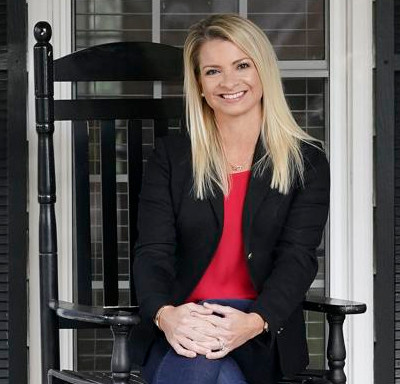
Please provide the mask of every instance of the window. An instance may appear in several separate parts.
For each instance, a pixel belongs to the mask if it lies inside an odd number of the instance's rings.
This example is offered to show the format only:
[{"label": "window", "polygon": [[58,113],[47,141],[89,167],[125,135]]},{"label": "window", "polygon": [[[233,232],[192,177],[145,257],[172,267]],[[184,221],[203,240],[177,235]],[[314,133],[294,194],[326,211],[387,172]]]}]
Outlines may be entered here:
[{"label": "window", "polygon": [[[296,120],[302,128],[325,143],[329,147],[328,139],[327,96],[329,75],[328,68],[326,38],[328,31],[326,26],[327,0],[210,0],[206,2],[191,2],[180,0],[113,0],[80,0],[75,2],[75,48],[79,49],[98,44],[124,40],[137,41],[152,41],[182,46],[189,26],[212,13],[238,13],[249,18],[264,30],[275,47],[282,71],[285,94]],[[127,233],[126,160],[118,149],[126,145],[126,126],[124,120],[117,124],[117,153],[121,154],[117,162],[118,217],[119,223],[118,237],[119,243],[118,249],[121,305],[128,304],[129,268],[128,255],[129,241]],[[101,216],[101,208],[99,183],[98,128],[94,122],[89,128],[91,142],[90,147],[91,164],[92,270],[94,294],[93,303],[102,305],[101,284],[102,267],[101,258],[101,233],[98,226]],[[111,351],[111,335],[108,330],[86,330],[77,331],[77,364],[80,370],[108,370]],[[148,83],[121,86],[117,83],[78,84],[77,92],[80,97],[122,94],[128,96],[158,93],[165,96],[181,93],[181,86],[170,86],[160,89]],[[308,338],[312,368],[322,368],[324,363],[324,316],[310,312],[306,317]],[[316,294],[324,294],[328,240],[326,235],[318,249],[319,271],[311,290]],[[151,151],[153,140],[151,121],[144,131],[145,158]]]}]

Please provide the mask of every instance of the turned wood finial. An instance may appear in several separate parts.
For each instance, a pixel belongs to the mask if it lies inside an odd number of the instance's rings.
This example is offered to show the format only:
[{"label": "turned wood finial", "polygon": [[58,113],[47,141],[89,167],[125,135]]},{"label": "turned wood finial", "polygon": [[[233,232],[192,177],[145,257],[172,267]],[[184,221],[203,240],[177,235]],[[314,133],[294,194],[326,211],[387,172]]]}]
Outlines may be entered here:
[{"label": "turned wood finial", "polygon": [[41,21],[37,23],[36,24],[34,28],[34,36],[37,42],[40,43],[48,43],[50,40],[52,36],[52,31],[51,27],[49,23],[45,21]]}]

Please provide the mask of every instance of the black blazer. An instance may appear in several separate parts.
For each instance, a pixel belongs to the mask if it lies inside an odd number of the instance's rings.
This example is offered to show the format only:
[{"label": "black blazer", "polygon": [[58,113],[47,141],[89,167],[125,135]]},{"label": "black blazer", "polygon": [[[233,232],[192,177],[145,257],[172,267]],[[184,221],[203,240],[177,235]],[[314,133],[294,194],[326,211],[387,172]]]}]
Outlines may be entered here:
[{"label": "black blazer", "polygon": [[[286,374],[302,371],[308,362],[302,302],[317,272],[316,248],[320,243],[328,213],[330,180],[328,163],[323,151],[308,144],[302,144],[305,166],[304,185],[298,180],[287,195],[280,194],[276,189],[270,189],[271,171],[267,171],[261,176],[252,174],[245,200],[243,215],[243,232],[247,263],[251,278],[258,295],[250,311],[259,313],[269,324],[270,332],[254,339],[232,352],[247,377],[251,376],[250,382],[259,383],[262,379],[262,366],[276,340],[282,372]],[[151,342],[158,331],[155,327],[152,320],[159,308],[167,304],[182,304],[202,277],[214,254],[222,232],[223,218],[223,194],[219,192],[204,201],[193,198],[192,183],[190,141],[187,137],[170,136],[160,139],[152,156],[148,162],[140,199],[138,225],[139,235],[135,251],[134,276],[135,286],[143,320],[140,328],[136,330],[133,351],[136,362],[142,363]],[[262,155],[260,142],[255,149],[254,162]]]}]

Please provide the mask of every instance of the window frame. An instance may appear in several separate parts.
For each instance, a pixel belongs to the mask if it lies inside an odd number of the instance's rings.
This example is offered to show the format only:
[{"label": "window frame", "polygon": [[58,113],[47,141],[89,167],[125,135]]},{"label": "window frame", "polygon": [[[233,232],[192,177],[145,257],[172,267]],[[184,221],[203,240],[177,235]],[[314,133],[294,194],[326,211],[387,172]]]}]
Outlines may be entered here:
[{"label": "window frame", "polygon": [[[330,63],[318,69],[325,72],[329,81],[327,102],[329,106],[329,154],[331,162],[332,192],[329,235],[330,241],[330,257],[327,283],[333,296],[367,302],[368,307],[367,313],[348,320],[345,326],[345,337],[348,343],[348,362],[346,366],[349,382],[373,383],[373,346],[372,235],[372,122],[373,118],[372,105],[372,0],[362,2],[355,0],[340,2],[325,0],[328,5],[327,17],[330,30],[325,61]],[[34,131],[33,70],[32,52],[28,51],[29,90],[28,123],[30,174],[29,188],[30,206],[30,243],[29,247],[30,267],[30,379],[31,383],[40,383],[40,365],[39,314],[33,308],[38,308],[38,270],[36,216],[36,145],[36,135]],[[72,10],[71,0],[56,3],[49,0],[30,0],[28,6],[28,30],[32,30],[36,21],[46,17],[52,25],[59,27],[53,37],[53,43],[56,48],[55,57],[71,52]],[[63,154],[58,174],[58,209],[64,213],[58,223],[59,232],[65,237],[72,238],[72,206],[70,202],[71,188],[71,174],[68,170],[70,149],[65,143],[71,142],[64,138],[55,138],[55,144]],[[72,368],[73,356],[73,340],[67,337],[62,344],[62,368]],[[317,68],[294,69],[291,62],[279,62],[283,75],[300,76],[301,71],[309,73]],[[60,288],[60,296],[67,299],[72,297],[72,268]],[[60,241],[60,251],[72,263],[71,249],[65,248],[66,241]],[[61,86],[56,91],[55,98],[67,94],[71,90]],[[246,11],[245,0],[239,0],[240,13]],[[360,79],[364,81],[365,87],[361,90],[358,86]],[[29,47],[33,46],[33,37],[29,34]],[[354,353],[361,350],[363,354],[358,356]],[[352,53],[363,51],[357,56]],[[329,52],[336,52],[331,58]],[[356,99],[358,106],[353,105]]]}]

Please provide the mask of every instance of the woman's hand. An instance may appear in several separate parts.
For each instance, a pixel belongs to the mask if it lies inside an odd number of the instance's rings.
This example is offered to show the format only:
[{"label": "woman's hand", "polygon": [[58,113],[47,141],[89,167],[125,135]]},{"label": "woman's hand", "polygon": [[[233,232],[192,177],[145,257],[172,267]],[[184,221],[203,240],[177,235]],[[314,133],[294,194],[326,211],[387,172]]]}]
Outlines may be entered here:
[{"label": "woman's hand", "polygon": [[[214,313],[213,315],[197,312],[192,315],[210,323],[215,327],[198,327],[198,331],[207,336],[213,338],[217,338],[221,344],[219,350],[214,349],[206,354],[206,357],[210,359],[216,359],[224,357],[231,351],[239,347],[249,340],[262,333],[264,329],[264,321],[261,316],[255,313],[245,313],[232,307],[215,304],[203,303],[204,307]],[[221,315],[221,317],[216,315]]]},{"label": "woman's hand", "polygon": [[188,303],[176,307],[172,306],[168,306],[163,309],[159,319],[159,327],[165,334],[167,340],[177,354],[192,358],[198,354],[207,355],[213,350],[218,349],[221,344],[217,337],[211,336],[199,331],[199,329],[206,330],[209,335],[214,327],[207,319],[212,316],[213,310],[194,303]]}]

